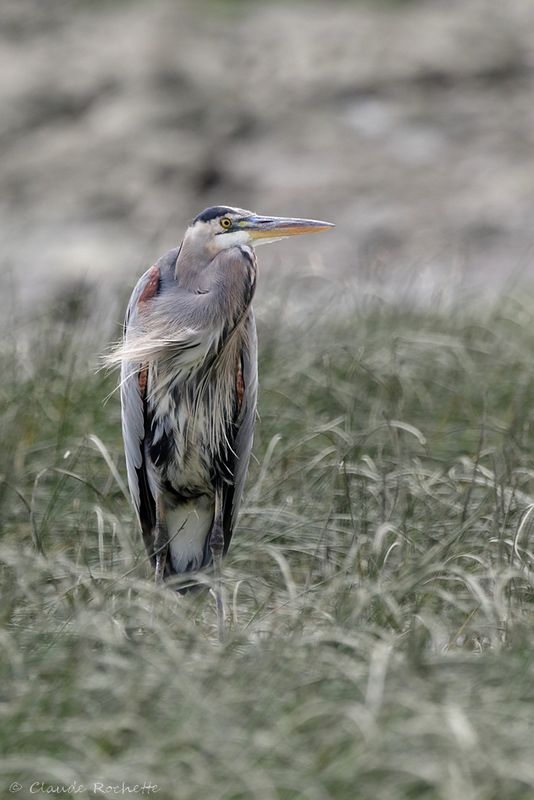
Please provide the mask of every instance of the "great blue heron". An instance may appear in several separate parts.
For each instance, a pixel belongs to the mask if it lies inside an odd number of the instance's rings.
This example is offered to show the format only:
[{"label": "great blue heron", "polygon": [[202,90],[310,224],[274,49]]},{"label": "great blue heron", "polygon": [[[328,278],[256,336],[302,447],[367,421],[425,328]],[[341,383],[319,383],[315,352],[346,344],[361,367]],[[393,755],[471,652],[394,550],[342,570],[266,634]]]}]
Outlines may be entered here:
[{"label": "great blue heron", "polygon": [[[139,280],[129,300],[122,343],[109,358],[110,363],[121,363],[122,426],[129,487],[142,530],[145,545],[155,570],[156,581],[197,571],[212,564],[219,576],[221,559],[229,547],[241,499],[251,451],[256,410],[257,382],[257,342],[252,302],[256,285],[257,265],[254,246],[297,234],[311,233],[334,227],[331,223],[293,218],[265,217],[237,208],[218,206],[203,210],[187,229],[182,244],[161,257]],[[220,590],[216,595],[220,631],[224,612]]]}]

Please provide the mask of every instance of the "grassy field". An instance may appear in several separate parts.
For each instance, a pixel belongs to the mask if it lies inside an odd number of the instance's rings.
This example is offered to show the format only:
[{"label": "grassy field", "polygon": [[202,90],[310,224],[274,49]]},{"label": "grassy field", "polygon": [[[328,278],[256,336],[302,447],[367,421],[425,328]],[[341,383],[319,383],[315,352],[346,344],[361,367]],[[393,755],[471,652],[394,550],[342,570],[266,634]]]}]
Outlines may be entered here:
[{"label": "grassy field", "polygon": [[429,798],[444,800],[516,800],[534,797],[534,303],[503,300],[494,309],[447,308],[433,314],[365,302],[350,316],[308,314],[296,324],[282,305],[261,315],[260,417],[246,501],[224,576],[230,614],[226,643],[218,644],[214,605],[209,593],[183,598],[153,586],[124,489],[117,395],[104,404],[117,378],[95,371],[96,356],[115,333],[118,310],[96,319],[82,293],[26,321],[13,312],[2,341],[0,488],[2,587],[1,620],[1,797],[64,796],[152,796],[185,800],[329,800]]}]

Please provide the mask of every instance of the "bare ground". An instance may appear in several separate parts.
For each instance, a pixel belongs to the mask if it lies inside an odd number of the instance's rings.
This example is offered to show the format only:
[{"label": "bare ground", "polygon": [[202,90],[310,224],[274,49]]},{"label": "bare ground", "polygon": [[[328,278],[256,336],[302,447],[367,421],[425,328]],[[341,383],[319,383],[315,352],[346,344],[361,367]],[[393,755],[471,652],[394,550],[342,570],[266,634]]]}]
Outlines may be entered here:
[{"label": "bare ground", "polygon": [[269,4],[177,1],[80,3],[3,0],[0,31],[0,100],[2,272],[26,299],[39,300],[44,292],[81,281],[130,284],[153,258],[178,242],[189,218],[206,205],[223,202],[265,212],[326,218],[337,222],[337,233],[263,253],[264,269],[276,268],[282,256],[292,269],[342,281],[359,290],[428,297],[435,291],[483,291],[508,285],[513,275],[527,282],[533,277],[534,139],[534,5],[528,0],[449,2],[379,3],[322,2]]}]

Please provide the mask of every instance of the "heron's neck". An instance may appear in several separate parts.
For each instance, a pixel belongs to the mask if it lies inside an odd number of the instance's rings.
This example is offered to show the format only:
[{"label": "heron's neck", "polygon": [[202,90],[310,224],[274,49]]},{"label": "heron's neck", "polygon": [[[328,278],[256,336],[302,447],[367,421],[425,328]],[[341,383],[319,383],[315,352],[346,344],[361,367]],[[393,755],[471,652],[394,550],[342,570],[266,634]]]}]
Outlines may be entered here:
[{"label": "heron's neck", "polygon": [[[197,289],[199,278],[203,270],[203,265],[198,263],[201,259],[186,238],[182,244],[176,260],[174,271],[174,278],[182,288],[192,291]],[[202,260],[205,264],[209,263],[207,258]]]}]

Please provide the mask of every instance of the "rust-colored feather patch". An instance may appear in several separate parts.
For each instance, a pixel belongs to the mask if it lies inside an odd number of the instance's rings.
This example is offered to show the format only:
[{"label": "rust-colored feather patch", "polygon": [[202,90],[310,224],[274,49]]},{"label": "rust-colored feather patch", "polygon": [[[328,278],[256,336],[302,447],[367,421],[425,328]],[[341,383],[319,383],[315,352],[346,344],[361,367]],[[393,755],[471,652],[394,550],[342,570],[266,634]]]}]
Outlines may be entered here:
[{"label": "rust-colored feather patch", "polygon": [[145,397],[148,378],[148,368],[144,367],[138,374],[138,379],[141,396],[143,398]]},{"label": "rust-colored feather patch", "polygon": [[[159,288],[160,274],[160,269],[155,265],[153,265],[148,272],[148,279],[138,300],[138,308],[142,309],[144,304],[151,299],[157,294]],[[146,393],[148,378],[148,367],[143,367],[138,374],[138,378],[140,393],[142,398],[146,397]]]},{"label": "rust-colored feather patch", "polygon": [[154,297],[158,291],[160,278],[160,269],[155,265],[153,265],[148,272],[148,280],[139,298],[138,304],[143,303]]},{"label": "rust-colored feather patch", "polygon": [[237,362],[236,385],[237,409],[238,414],[240,413],[243,401],[245,389],[241,363],[241,358],[239,357]]}]

